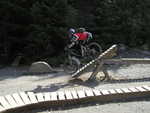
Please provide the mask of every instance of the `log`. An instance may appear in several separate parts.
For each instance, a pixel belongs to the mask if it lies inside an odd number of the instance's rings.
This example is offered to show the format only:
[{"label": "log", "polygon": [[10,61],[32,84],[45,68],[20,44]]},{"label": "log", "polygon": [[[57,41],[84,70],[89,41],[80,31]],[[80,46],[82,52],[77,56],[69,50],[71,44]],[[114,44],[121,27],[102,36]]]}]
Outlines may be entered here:
[{"label": "log", "polygon": [[106,59],[103,61],[107,64],[118,63],[122,63],[135,64],[150,64],[150,58],[120,58],[118,59]]}]

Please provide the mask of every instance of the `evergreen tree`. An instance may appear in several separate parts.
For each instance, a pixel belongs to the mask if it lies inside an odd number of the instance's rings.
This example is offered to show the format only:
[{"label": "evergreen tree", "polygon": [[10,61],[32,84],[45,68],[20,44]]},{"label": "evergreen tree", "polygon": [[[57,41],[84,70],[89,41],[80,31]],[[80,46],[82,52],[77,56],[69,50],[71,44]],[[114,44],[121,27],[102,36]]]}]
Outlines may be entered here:
[{"label": "evergreen tree", "polygon": [[150,10],[148,6],[149,6],[150,2],[146,0],[142,1],[138,0],[103,0],[99,1],[96,1],[95,21],[97,26],[97,32],[96,32],[101,39],[100,40],[107,45],[108,44],[110,45],[114,43],[122,43],[126,44],[130,46],[140,46],[144,44],[145,43],[146,35],[149,32],[144,30],[146,26],[148,27],[149,26],[145,24],[148,22],[145,20],[149,20],[149,12]]}]

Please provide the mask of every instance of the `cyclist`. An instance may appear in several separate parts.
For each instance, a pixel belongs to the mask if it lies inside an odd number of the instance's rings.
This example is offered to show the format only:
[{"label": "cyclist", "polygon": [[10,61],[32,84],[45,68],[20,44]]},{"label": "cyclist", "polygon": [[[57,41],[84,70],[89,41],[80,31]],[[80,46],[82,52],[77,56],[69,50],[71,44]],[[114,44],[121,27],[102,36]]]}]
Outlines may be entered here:
[{"label": "cyclist", "polygon": [[[82,44],[86,44],[86,42],[88,42],[91,38],[92,40],[92,33],[88,32],[87,32],[85,28],[80,28],[76,30],[78,31],[76,32],[74,31],[71,36],[71,42],[72,42],[69,46],[69,48],[73,47],[75,45],[76,41],[77,43]],[[70,29],[71,31],[73,30],[71,29]],[[79,42],[77,42],[77,41],[78,41]]]},{"label": "cyclist", "polygon": [[83,41],[84,44],[86,41],[89,41],[89,39],[92,39],[92,33],[88,32],[87,32],[85,28],[79,28],[77,33],[74,34],[74,35],[77,39],[78,40]]}]

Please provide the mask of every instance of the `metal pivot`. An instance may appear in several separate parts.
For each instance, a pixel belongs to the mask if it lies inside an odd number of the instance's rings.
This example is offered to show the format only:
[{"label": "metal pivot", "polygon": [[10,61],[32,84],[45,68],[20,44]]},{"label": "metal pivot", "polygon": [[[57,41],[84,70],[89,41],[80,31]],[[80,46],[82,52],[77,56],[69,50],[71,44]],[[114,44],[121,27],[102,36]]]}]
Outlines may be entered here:
[{"label": "metal pivot", "polygon": [[103,64],[102,71],[104,73],[105,79],[110,80],[110,78],[109,74],[107,70],[107,67],[104,65]]},{"label": "metal pivot", "polygon": [[93,71],[93,72],[90,77],[89,80],[94,79],[95,79],[97,74],[100,72],[98,71],[102,71],[104,75],[103,77],[100,76],[101,79],[99,80],[105,80],[105,79],[109,80],[110,79],[109,75],[107,71],[107,69],[104,65],[104,64],[103,60],[100,60],[96,65],[95,63],[96,66],[94,70]]}]

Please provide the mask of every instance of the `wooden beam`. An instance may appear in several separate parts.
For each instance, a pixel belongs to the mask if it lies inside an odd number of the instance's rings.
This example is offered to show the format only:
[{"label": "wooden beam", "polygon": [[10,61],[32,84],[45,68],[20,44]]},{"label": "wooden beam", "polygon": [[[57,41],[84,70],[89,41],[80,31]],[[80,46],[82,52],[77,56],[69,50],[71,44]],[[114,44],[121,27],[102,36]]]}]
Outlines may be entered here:
[{"label": "wooden beam", "polygon": [[108,64],[117,63],[127,63],[132,64],[130,63],[135,64],[150,64],[150,58],[121,58],[117,59],[106,59],[105,58],[104,63]]}]

